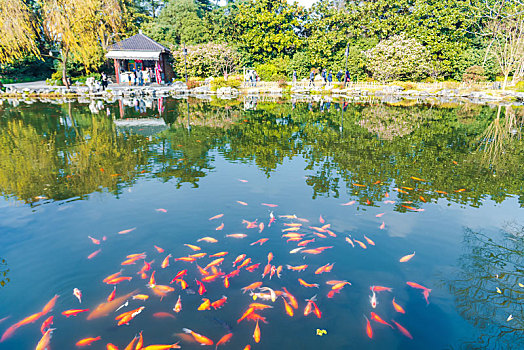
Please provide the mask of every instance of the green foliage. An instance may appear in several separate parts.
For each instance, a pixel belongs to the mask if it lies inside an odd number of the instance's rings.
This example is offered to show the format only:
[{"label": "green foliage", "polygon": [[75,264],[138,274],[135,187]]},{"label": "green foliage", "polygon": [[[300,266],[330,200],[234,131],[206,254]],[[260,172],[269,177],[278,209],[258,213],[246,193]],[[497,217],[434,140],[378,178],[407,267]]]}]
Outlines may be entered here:
[{"label": "green foliage", "polygon": [[286,58],[277,58],[272,60],[267,63],[260,64],[256,64],[254,68],[259,76],[263,81],[276,81],[284,79],[284,80],[289,79],[286,77],[291,77],[292,72],[292,68],[290,64],[290,60]]},{"label": "green foliage", "polygon": [[478,82],[486,80],[485,71],[483,67],[479,66],[474,66],[467,68],[463,76],[462,81],[467,82]]},{"label": "green foliage", "polygon": [[222,87],[229,87],[239,89],[241,85],[242,81],[242,77],[240,76],[233,76],[228,78],[226,81],[224,77],[218,77],[213,79],[211,83],[211,89],[214,91]]},{"label": "green foliage", "polygon": [[[189,76],[204,78],[221,75],[228,75],[233,73],[241,66],[242,59],[236,48],[231,45],[220,43],[213,43],[209,43],[189,46],[187,48],[187,68]],[[180,76],[185,76],[185,60],[183,48],[180,48],[173,52],[174,70]]]},{"label": "green foliage", "polygon": [[20,82],[42,80],[51,75],[53,64],[53,60],[51,59],[40,60],[33,56],[29,56],[10,64],[0,65],[0,80],[4,83]]}]

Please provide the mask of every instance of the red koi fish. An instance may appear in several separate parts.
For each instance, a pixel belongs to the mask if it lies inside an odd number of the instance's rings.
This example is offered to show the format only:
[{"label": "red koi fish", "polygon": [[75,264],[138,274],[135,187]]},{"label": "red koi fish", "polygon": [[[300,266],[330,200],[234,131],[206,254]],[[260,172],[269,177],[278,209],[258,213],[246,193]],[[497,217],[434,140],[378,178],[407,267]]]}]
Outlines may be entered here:
[{"label": "red koi fish", "polygon": [[385,291],[392,292],[392,288],[388,287],[378,286],[370,286],[370,290],[376,292],[380,292]]},{"label": "red koi fish", "polygon": [[98,255],[101,251],[101,249],[98,249],[87,256],[87,259],[91,259]]},{"label": "red koi fish", "polygon": [[207,291],[204,285],[201,281],[195,279],[196,282],[199,287],[198,291],[199,295],[202,295],[207,292]]},{"label": "red koi fish", "polygon": [[404,335],[410,339],[413,339],[412,335],[410,334],[408,330],[393,320],[392,321],[403,335]]},{"label": "red koi fish", "polygon": [[393,298],[392,303],[394,308],[397,312],[405,314],[405,310],[398,304],[395,302],[395,298]]},{"label": "red koi fish", "polygon": [[90,346],[93,343],[100,340],[102,338],[99,336],[95,338],[89,337],[91,338],[85,338],[78,341],[75,345],[78,347]]},{"label": "red koi fish", "polygon": [[379,316],[376,313],[372,312],[371,313],[371,319],[378,323],[379,323],[390,326],[392,328],[394,327],[390,325],[390,324],[385,321]]},{"label": "red koi fish", "polygon": [[260,263],[259,263],[246,267],[246,270],[249,270],[247,271],[252,272],[260,266]]},{"label": "red koi fish", "polygon": [[371,325],[369,319],[365,316],[364,316],[366,319],[367,324],[366,325],[366,333],[369,338],[372,339],[373,335],[373,329],[372,331]]},{"label": "red koi fish", "polygon": [[234,333],[229,333],[225,335],[216,343],[216,348],[214,349],[217,349],[219,345],[222,345],[226,343],[232,338],[233,334]]},{"label": "red koi fish", "polygon": [[225,296],[221,297],[223,298],[218,299],[218,300],[211,303],[211,307],[212,307],[216,310],[220,308],[224,305],[227,300],[227,297]]},{"label": "red koi fish", "polygon": [[42,324],[40,329],[42,334],[45,334],[47,330],[49,330],[51,325],[53,324],[53,320],[54,316],[49,316]]},{"label": "red koi fish", "polygon": [[107,298],[107,302],[110,302],[114,300],[116,292],[116,285],[113,290]]},{"label": "red koi fish", "polygon": [[270,239],[267,238],[262,238],[250,244],[252,246],[258,244],[262,245]]}]

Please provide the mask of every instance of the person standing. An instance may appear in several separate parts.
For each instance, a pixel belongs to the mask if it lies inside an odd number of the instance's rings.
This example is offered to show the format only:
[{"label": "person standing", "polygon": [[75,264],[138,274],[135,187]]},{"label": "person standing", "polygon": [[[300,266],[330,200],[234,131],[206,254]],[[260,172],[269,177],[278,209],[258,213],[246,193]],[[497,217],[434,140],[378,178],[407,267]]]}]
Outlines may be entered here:
[{"label": "person standing", "polygon": [[322,68],[321,76],[324,81],[324,83],[327,83],[326,71],[325,67],[323,70]]},{"label": "person standing", "polygon": [[343,73],[340,69],[336,75],[337,80],[340,82],[342,82],[342,78],[344,74]]},{"label": "person standing", "polygon": [[292,78],[293,84],[294,85],[296,84],[297,80],[297,74],[296,70],[293,70]]},{"label": "person standing", "polygon": [[101,75],[101,80],[102,84],[101,85],[104,92],[108,85],[108,80],[107,76],[105,72],[102,72]]},{"label": "person standing", "polygon": [[331,86],[332,85],[333,77],[332,72],[330,69],[327,77],[328,82],[328,86]]},{"label": "person standing", "polygon": [[350,74],[348,70],[346,70],[345,74],[345,78],[344,87],[346,87],[346,86],[350,80]]},{"label": "person standing", "polygon": [[312,68],[310,74],[309,79],[310,77],[309,85],[307,86],[313,86],[314,88],[315,84],[314,82],[315,74],[315,70],[313,69]]}]

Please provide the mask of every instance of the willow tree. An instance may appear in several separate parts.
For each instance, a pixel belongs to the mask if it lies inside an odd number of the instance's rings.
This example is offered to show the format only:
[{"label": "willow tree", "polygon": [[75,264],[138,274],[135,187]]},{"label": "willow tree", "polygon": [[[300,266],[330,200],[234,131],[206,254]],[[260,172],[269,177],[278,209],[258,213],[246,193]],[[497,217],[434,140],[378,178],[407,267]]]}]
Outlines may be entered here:
[{"label": "willow tree", "polygon": [[66,68],[68,60],[82,63],[88,69],[95,67],[102,57],[105,46],[119,33],[123,26],[122,19],[124,11],[120,0],[40,0],[39,6],[34,7],[38,13],[32,13],[25,3],[21,0],[1,0],[0,5],[0,63],[9,63],[28,54],[33,54],[38,57],[49,56],[40,50],[42,40],[46,39],[61,52],[60,59],[62,63],[62,78],[65,86],[69,89],[69,84],[66,74]]}]

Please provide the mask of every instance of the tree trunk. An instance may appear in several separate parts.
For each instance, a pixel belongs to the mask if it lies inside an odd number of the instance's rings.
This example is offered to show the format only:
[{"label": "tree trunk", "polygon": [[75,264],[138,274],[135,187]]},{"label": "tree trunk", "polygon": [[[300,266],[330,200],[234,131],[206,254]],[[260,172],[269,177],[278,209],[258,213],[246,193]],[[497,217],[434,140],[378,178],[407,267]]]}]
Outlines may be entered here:
[{"label": "tree trunk", "polygon": [[65,87],[69,90],[70,86],[69,85],[69,81],[67,77],[67,69],[68,53],[68,49],[65,49],[67,50],[63,51],[62,64],[62,80]]}]

